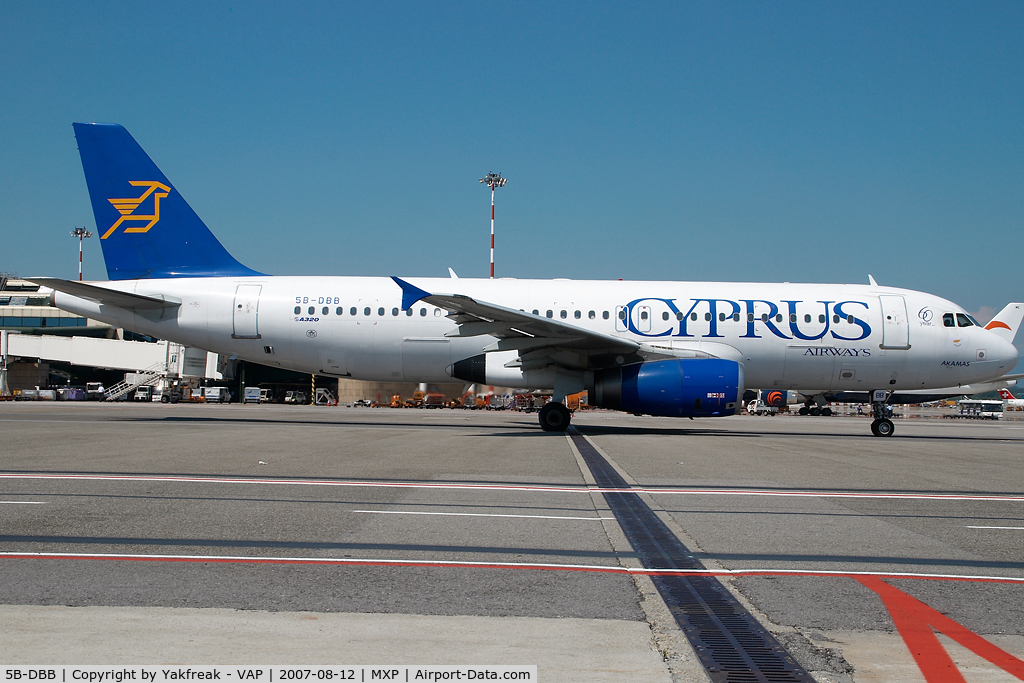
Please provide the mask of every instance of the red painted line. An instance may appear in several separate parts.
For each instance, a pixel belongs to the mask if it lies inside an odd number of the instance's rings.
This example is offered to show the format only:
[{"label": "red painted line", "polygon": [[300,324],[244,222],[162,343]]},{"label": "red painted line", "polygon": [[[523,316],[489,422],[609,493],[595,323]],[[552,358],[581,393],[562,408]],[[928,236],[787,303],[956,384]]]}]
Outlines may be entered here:
[{"label": "red painted line", "polygon": [[889,612],[894,623],[928,683],[961,683],[965,680],[935,634],[935,630],[940,631],[963,646],[1019,679],[1024,681],[1024,662],[1010,654],[922,602],[886,583],[877,577],[854,577],[862,584],[879,595]]},{"label": "red painted line", "polygon": [[995,496],[991,495],[881,493],[859,492],[743,489],[668,489],[639,487],[613,488],[570,486],[430,483],[412,482],[380,482],[353,480],[334,480],[266,479],[192,476],[89,475],[63,474],[0,474],[0,479],[33,480],[131,481],[230,484],[389,488],[450,489],[513,491],[527,491],[547,493],[645,493],[653,495],[716,495],[733,496],[882,499],[1020,502],[1024,502],[1024,495]]}]

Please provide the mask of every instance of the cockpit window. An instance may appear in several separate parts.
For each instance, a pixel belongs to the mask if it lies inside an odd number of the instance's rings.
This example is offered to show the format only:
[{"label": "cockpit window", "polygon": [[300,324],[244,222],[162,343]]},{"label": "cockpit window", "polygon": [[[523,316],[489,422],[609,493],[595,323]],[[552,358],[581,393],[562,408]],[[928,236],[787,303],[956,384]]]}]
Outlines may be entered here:
[{"label": "cockpit window", "polygon": [[944,327],[955,327],[954,316],[952,313],[944,313],[943,316],[943,323]]},{"label": "cockpit window", "polygon": [[957,321],[959,327],[969,327],[974,325],[970,318],[966,314],[960,313],[956,313]]}]

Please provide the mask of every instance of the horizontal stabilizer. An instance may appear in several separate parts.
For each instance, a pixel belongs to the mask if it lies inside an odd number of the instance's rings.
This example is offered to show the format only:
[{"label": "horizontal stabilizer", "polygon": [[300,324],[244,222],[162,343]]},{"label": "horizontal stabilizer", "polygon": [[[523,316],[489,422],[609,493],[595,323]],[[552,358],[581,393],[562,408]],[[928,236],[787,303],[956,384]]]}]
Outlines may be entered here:
[{"label": "horizontal stabilizer", "polygon": [[69,295],[103,304],[129,309],[142,310],[152,310],[177,307],[181,304],[180,300],[163,296],[153,297],[113,290],[98,286],[75,281],[70,281],[54,278],[39,277],[26,279],[35,283]]}]

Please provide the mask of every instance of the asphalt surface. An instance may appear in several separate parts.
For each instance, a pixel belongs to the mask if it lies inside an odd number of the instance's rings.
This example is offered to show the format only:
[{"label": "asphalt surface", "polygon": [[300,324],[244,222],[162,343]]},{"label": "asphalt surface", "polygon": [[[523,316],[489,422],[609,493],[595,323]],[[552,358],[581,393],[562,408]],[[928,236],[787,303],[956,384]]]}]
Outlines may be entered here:
[{"label": "asphalt surface", "polygon": [[[0,403],[0,553],[43,553],[45,557],[0,557],[0,605],[197,610],[427,617],[554,620],[647,628],[650,680],[700,680],[691,653],[640,577],[594,569],[634,565],[610,514],[586,487],[588,475],[565,435],[541,433],[534,415],[479,412],[262,406]],[[643,494],[705,566],[715,570],[765,570],[768,574],[723,579],[818,680],[922,680],[878,595],[853,577],[793,575],[797,571],[874,574],[1015,655],[1024,656],[1024,583],[964,581],[972,577],[1024,578],[1024,420],[985,423],[916,419],[898,420],[895,437],[870,437],[867,419],[851,417],[739,417],[720,420],[684,421],[599,412],[578,414],[573,423]],[[955,659],[964,669],[989,665]],[[78,559],[57,554],[105,556],[101,559]]]}]

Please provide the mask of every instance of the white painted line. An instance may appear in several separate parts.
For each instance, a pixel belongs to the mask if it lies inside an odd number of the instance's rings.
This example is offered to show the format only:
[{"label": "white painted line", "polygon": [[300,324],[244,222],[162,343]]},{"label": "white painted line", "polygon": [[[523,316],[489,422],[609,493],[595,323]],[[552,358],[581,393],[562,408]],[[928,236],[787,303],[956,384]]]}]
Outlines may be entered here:
[{"label": "white painted line", "polygon": [[623,567],[618,565],[586,565],[543,563],[402,559],[314,557],[187,555],[23,552],[5,551],[0,553],[0,559],[105,560],[213,563],[290,564],[403,566],[452,568],[506,568],[601,572],[626,574],[682,576],[804,576],[845,577],[868,576],[887,578],[1012,582],[1024,584],[1024,576],[1009,576],[837,570],[770,568],[676,570]]},{"label": "white painted line", "polygon": [[1024,502],[1024,495],[938,494],[885,493],[866,492],[744,489],[684,489],[636,487],[626,488],[607,488],[576,486],[489,484],[456,484],[413,482],[386,482],[337,480],[265,479],[191,476],[84,475],[60,474],[0,474],[0,479],[25,480],[65,480],[131,482],[153,482],[298,486],[385,488],[436,489],[539,492],[544,493],[647,493],[653,495],[696,495],[868,499],[1014,502]]},{"label": "white painted line", "polygon": [[977,529],[990,529],[1013,530],[1024,530],[1024,527],[997,526],[967,526],[964,528]]},{"label": "white painted line", "polygon": [[613,517],[585,517],[563,516],[531,515],[480,513],[425,512],[419,511],[394,511],[372,510],[355,510],[352,512],[361,513],[405,515],[428,515],[453,516],[488,517],[515,518],[543,519],[580,520],[597,521],[604,520],[613,520]]},{"label": "white painted line", "polygon": [[39,501],[0,501],[0,504],[23,504],[27,505],[42,504],[46,503]]}]

